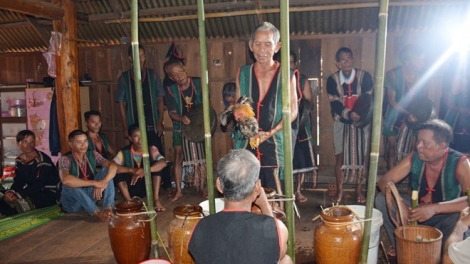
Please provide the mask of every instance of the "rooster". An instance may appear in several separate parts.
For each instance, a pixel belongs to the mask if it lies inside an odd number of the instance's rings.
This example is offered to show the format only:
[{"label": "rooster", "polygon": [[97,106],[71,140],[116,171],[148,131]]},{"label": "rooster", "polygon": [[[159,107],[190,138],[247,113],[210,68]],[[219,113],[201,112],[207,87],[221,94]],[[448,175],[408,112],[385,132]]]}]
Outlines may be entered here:
[{"label": "rooster", "polygon": [[250,97],[246,96],[242,96],[237,100],[236,104],[224,111],[221,115],[221,125],[225,128],[233,117],[236,124],[234,129],[240,131],[243,139],[250,139],[250,145],[252,149],[256,149],[259,145],[259,138],[251,140],[250,138],[258,134],[259,129],[257,119],[255,118],[255,114],[251,105],[253,101]]}]

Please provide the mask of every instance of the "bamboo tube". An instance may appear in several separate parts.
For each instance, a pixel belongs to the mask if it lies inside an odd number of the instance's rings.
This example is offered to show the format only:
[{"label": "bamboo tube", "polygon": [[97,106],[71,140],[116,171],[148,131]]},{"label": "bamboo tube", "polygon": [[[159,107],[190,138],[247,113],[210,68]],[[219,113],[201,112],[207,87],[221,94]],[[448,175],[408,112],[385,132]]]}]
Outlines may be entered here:
[{"label": "bamboo tube", "polygon": [[202,0],[197,0],[198,12],[199,37],[200,45],[201,71],[201,81],[203,101],[204,126],[205,136],[205,148],[206,162],[207,184],[208,191],[209,197],[209,210],[210,214],[215,214],[215,201],[213,171],[213,162],[212,153],[210,123],[210,107],[209,94],[208,81],[207,58],[207,50],[205,24],[204,4]]},{"label": "bamboo tube", "polygon": [[[412,192],[411,201],[411,205],[412,209],[417,208],[418,206],[418,192],[417,190],[413,190]],[[413,221],[412,224],[413,225],[417,225],[417,221]]]},{"label": "bamboo tube", "polygon": [[[376,73],[374,83],[374,113],[373,120],[371,149],[369,173],[367,184],[367,197],[365,219],[371,219],[373,210],[374,200],[376,185],[376,178],[378,165],[379,149],[381,132],[382,118],[382,108],[383,88],[385,64],[386,47],[387,27],[387,23],[389,0],[380,0],[379,7],[379,25],[377,37],[376,60]],[[361,252],[361,263],[366,264],[367,262],[372,223],[372,221],[365,221],[363,234],[363,238]]]},{"label": "bamboo tube", "polygon": [[466,192],[467,196],[469,205],[470,205],[470,188],[469,189],[468,188]]},{"label": "bamboo tube", "polygon": [[[285,191],[285,195],[288,197],[293,197],[294,193],[292,163],[292,137],[290,117],[291,113],[290,108],[290,68],[288,63],[290,54],[290,49],[289,45],[290,41],[289,36],[289,0],[280,2],[280,18],[281,24],[280,28],[282,48],[281,49],[281,61],[285,63],[281,63],[282,91],[282,111],[284,154],[284,169]],[[287,254],[292,258],[293,263],[295,263],[295,227],[293,205],[293,201],[291,200],[285,202],[286,224],[289,232],[288,245],[288,250]]]},{"label": "bamboo tube", "polygon": [[[142,154],[145,176],[146,192],[149,208],[154,208],[153,193],[153,187],[150,170],[150,166],[146,128],[144,109],[143,97],[141,79],[141,72],[139,54],[138,29],[138,0],[132,0],[131,13],[131,37],[133,60],[133,65],[136,97],[138,120],[140,130],[142,146]],[[158,258],[158,244],[157,235],[156,217],[150,223],[152,247],[156,258]]]}]

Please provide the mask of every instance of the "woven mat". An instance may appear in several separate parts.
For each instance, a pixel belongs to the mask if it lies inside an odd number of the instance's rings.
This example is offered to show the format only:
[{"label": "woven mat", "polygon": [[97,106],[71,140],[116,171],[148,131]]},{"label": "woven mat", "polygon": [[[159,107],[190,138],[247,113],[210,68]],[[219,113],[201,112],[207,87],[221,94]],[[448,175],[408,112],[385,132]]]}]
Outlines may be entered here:
[{"label": "woven mat", "polygon": [[0,241],[16,235],[48,222],[63,215],[58,205],[48,207],[35,210],[17,215],[0,219]]}]

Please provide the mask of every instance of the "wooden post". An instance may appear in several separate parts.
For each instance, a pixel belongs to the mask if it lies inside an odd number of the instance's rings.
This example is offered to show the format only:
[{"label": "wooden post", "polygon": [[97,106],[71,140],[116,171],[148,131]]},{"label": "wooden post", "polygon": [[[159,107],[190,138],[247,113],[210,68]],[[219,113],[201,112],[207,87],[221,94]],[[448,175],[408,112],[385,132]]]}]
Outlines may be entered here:
[{"label": "wooden post", "polygon": [[61,148],[62,155],[69,150],[67,135],[72,131],[80,128],[81,121],[80,102],[80,95],[78,77],[78,55],[77,42],[70,39],[77,39],[76,6],[72,0],[54,0],[54,3],[59,3],[64,11],[64,17],[60,20],[54,20],[53,25],[54,31],[61,33],[62,37],[61,48],[56,60],[57,73],[56,82],[57,108],[58,113],[59,129]]}]

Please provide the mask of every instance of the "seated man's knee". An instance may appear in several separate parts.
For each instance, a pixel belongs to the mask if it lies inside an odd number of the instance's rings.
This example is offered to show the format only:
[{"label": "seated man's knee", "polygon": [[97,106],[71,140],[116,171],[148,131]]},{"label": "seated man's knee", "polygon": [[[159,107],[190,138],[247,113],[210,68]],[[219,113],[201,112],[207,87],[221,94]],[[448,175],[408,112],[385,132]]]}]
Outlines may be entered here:
[{"label": "seated man's knee", "polygon": [[385,193],[379,192],[375,198],[375,207],[380,210],[384,208],[386,210],[387,203],[386,202],[386,198],[384,194]]}]

